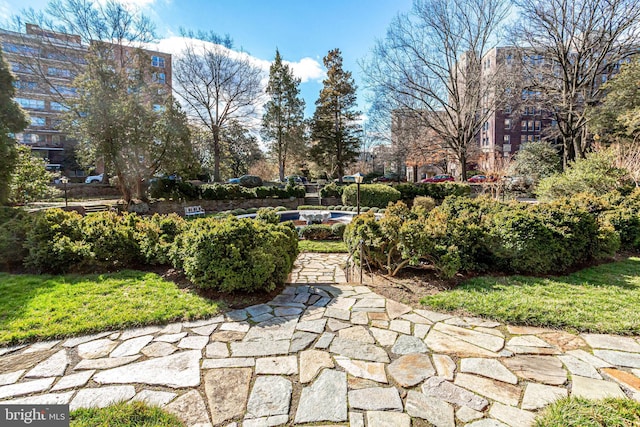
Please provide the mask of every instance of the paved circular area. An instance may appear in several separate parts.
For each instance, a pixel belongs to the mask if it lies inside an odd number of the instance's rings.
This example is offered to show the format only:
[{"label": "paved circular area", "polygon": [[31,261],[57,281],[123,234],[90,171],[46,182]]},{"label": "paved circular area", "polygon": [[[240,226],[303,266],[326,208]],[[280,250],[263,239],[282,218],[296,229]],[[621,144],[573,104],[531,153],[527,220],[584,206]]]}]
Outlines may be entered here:
[{"label": "paved circular area", "polygon": [[69,403],[72,408],[105,406],[119,400],[143,400],[162,407],[182,418],[188,426],[271,426],[316,423],[341,426],[402,427],[421,419],[437,426],[530,426],[538,410],[558,398],[569,395],[596,398],[615,396],[640,399],[640,342],[637,338],[595,334],[576,335],[542,328],[506,326],[490,320],[455,316],[410,307],[381,297],[364,286],[328,283],[344,278],[338,266],[346,260],[344,255],[303,254],[298,260],[288,288],[270,302],[204,320],[108,332],[69,339],[0,349],[0,401],[41,404]]}]

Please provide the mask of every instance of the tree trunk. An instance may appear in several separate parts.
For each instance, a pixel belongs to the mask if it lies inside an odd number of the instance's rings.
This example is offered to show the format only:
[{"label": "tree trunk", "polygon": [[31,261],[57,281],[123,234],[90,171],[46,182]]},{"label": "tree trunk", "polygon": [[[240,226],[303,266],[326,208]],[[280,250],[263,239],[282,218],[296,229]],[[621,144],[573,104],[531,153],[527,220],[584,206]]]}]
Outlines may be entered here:
[{"label": "tree trunk", "polygon": [[220,131],[218,127],[213,130],[213,147],[214,161],[213,182],[220,182]]}]

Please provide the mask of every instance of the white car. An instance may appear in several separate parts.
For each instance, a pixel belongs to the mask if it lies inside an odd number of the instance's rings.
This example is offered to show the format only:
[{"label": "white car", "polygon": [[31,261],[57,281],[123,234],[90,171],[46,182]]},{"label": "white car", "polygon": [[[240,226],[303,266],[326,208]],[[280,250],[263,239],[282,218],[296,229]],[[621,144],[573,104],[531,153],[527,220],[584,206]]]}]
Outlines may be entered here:
[{"label": "white car", "polygon": [[103,174],[99,174],[99,175],[90,176],[86,177],[86,178],[84,182],[88,184],[95,183],[101,183],[103,179]]}]

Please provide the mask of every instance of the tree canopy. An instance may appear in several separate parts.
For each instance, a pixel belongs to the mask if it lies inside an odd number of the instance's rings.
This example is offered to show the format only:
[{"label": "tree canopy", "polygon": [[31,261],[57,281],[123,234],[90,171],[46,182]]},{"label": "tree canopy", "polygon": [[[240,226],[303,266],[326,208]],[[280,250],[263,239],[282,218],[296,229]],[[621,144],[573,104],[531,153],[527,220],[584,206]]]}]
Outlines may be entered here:
[{"label": "tree canopy", "polygon": [[311,124],[311,137],[314,144],[310,151],[311,156],[318,164],[340,180],[344,174],[345,168],[356,160],[359,153],[361,128],[357,121],[360,115],[356,108],[356,86],[351,72],[344,70],[342,54],[339,49],[333,49],[322,59],[327,72],[327,78],[323,80],[323,86],[316,104],[316,108]]}]

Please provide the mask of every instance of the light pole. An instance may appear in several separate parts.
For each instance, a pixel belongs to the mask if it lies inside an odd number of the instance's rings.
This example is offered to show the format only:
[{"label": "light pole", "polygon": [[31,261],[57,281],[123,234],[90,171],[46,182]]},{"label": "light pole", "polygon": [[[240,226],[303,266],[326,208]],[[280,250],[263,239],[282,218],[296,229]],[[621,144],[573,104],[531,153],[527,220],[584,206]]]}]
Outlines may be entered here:
[{"label": "light pole", "polygon": [[64,193],[65,201],[65,208],[69,207],[68,206],[67,187],[68,179],[66,176],[62,176],[60,180],[63,184]]},{"label": "light pole", "polygon": [[357,215],[360,215],[360,186],[363,181],[363,177],[364,178],[362,174],[358,172],[358,173],[354,175],[355,181],[357,185]]}]

